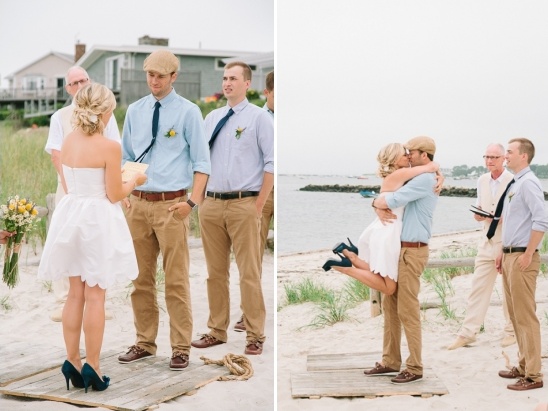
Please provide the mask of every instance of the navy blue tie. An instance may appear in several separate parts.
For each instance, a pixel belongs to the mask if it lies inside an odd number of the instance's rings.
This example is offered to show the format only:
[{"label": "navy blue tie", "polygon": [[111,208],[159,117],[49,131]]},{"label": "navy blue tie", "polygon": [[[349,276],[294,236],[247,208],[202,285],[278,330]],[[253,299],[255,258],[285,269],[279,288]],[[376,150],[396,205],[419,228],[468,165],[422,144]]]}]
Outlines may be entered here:
[{"label": "navy blue tie", "polygon": [[158,130],[159,116],[159,109],[161,105],[159,101],[155,102],[155,107],[153,115],[152,126],[152,134],[153,138],[156,138]]},{"label": "navy blue tie", "polygon": [[218,122],[212,134],[209,144],[210,149],[212,148],[213,144],[219,133],[222,128],[228,120],[230,116],[231,116],[235,113],[234,112],[231,107],[230,109],[226,115]]},{"label": "navy blue tie", "polygon": [[159,101],[156,101],[154,108],[154,110],[152,122],[152,139],[150,144],[140,156],[136,158],[135,162],[140,162],[144,159],[145,155],[149,152],[155,142],[158,130],[159,118],[159,110],[161,105]]},{"label": "navy blue tie", "polygon": [[488,239],[491,239],[494,235],[499,221],[502,214],[503,207],[505,198],[510,187],[516,180],[512,179],[507,186],[500,199],[497,205],[493,220],[491,221],[490,226],[486,235]]}]

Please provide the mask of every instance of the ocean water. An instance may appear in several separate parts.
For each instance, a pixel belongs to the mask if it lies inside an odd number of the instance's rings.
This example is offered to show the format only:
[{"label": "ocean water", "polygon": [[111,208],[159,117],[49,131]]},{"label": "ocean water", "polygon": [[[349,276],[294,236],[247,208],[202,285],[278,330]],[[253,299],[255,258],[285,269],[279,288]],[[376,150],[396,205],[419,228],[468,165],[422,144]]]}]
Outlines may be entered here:
[{"label": "ocean water", "polygon": [[[276,183],[276,247],[279,255],[330,248],[338,242],[345,241],[348,236],[355,243],[362,231],[376,216],[371,206],[372,199],[363,197],[358,193],[309,192],[298,190],[308,184],[327,185],[380,185],[380,178],[369,176],[365,179],[343,176],[278,175]],[[433,234],[439,234],[478,229],[481,225],[473,219],[473,214],[469,211],[470,205],[475,204],[475,198],[449,197],[441,196],[436,207],[433,224]],[[443,185],[448,186],[475,188],[477,183],[476,179],[454,180],[448,177]],[[541,180],[545,191],[548,191],[548,180]]]}]

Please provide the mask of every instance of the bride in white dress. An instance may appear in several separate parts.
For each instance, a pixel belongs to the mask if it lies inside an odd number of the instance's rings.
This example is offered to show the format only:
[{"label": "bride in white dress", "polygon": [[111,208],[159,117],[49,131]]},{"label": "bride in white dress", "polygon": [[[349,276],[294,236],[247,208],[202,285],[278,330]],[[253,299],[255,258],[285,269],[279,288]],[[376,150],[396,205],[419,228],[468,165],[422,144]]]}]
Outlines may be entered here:
[{"label": "bride in white dress", "polygon": [[[345,248],[342,253],[352,263],[351,267],[332,265],[333,269],[348,275],[377,290],[387,295],[392,295],[396,291],[398,272],[398,263],[401,246],[400,239],[404,207],[391,210],[397,217],[391,224],[384,224],[377,218],[364,230],[359,239],[358,244],[359,256]],[[420,174],[439,171],[439,165],[433,162],[423,166],[410,167],[407,153],[403,145],[399,143],[391,143],[382,148],[377,157],[379,164],[377,175],[383,179],[380,196],[396,191],[408,181]]]},{"label": "bride in white dress", "polygon": [[[99,360],[105,326],[104,305],[106,288],[116,281],[128,281],[137,277],[138,271],[133,243],[123,211],[118,202],[127,196],[138,185],[142,185],[148,178],[143,174],[137,174],[127,182],[122,182],[121,169],[121,148],[119,144],[104,137],[102,133],[116,105],[114,94],[106,87],[96,83],[81,88],[74,98],[76,106],[73,117],[74,131],[65,138],[61,151],[62,172],[61,176],[63,187],[67,193],[56,207],[47,236],[38,271],[38,278],[48,280],[69,276],[70,289],[62,316],[63,333],[68,357],[61,369],[69,390],[69,379],[76,388],[91,387],[96,390],[105,390],[109,384],[109,377],[101,377]],[[80,341],[82,326],[85,335],[86,363],[83,368],[80,353]]]}]

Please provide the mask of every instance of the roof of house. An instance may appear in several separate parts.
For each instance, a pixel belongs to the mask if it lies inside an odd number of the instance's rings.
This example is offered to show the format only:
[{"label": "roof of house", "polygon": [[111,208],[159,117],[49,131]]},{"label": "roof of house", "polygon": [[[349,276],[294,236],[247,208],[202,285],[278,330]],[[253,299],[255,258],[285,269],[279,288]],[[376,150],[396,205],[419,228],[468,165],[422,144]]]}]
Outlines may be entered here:
[{"label": "roof of house", "polygon": [[225,64],[235,61],[242,61],[249,65],[254,65],[260,68],[265,67],[274,67],[274,51],[271,52],[261,53],[257,53],[241,55],[233,57],[226,58],[222,60]]},{"label": "roof of house", "polygon": [[140,53],[149,54],[160,49],[167,49],[176,55],[189,56],[220,57],[227,56],[225,57],[241,55],[246,56],[256,54],[252,52],[221,50],[192,49],[178,48],[150,45],[113,46],[112,46],[97,45],[90,48],[75,64],[87,69],[105,52],[130,53]]},{"label": "roof of house", "polygon": [[14,76],[22,71],[26,70],[29,67],[52,55],[53,55],[65,60],[70,63],[74,63],[74,55],[69,54],[60,52],[52,51],[48,53],[37,59],[33,61],[16,71],[5,77],[6,79],[10,79]]}]

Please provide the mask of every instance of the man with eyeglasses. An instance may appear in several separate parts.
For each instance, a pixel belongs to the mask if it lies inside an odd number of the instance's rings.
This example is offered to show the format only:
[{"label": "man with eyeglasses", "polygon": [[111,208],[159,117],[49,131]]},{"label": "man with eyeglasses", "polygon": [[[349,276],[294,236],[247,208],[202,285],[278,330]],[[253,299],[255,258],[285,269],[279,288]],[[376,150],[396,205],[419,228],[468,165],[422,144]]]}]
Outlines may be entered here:
[{"label": "man with eyeglasses", "polygon": [[[499,224],[492,238],[488,240],[487,233],[492,219],[473,213],[474,219],[482,224],[482,234],[479,240],[471,291],[468,297],[465,318],[458,336],[452,344],[447,347],[450,351],[470,344],[476,341],[476,335],[480,330],[481,325],[483,324],[498,273],[495,264],[496,257],[501,248],[501,225]],[[476,206],[494,215],[499,200],[513,175],[503,167],[505,150],[502,145],[493,143],[488,146],[483,157],[488,172],[479,177],[477,185],[477,195]],[[503,312],[505,320],[504,336],[501,344],[504,348],[516,342],[514,331],[508,312],[508,308],[503,293]]]},{"label": "man with eyeglasses", "polygon": [[[53,114],[50,120],[50,127],[45,149],[51,156],[52,162],[57,172],[58,178],[58,182],[55,200],[56,206],[65,194],[64,190],[61,183],[60,174],[61,167],[60,152],[64,139],[69,133],[73,131],[72,116],[74,109],[74,103],[60,109]],[[90,83],[89,76],[87,72],[82,67],[76,66],[69,68],[65,77],[65,88],[68,94],[72,97],[83,87]],[[57,322],[62,321],[62,311],[68,295],[69,285],[68,277],[53,282],[52,286],[56,300],[56,307],[50,315],[50,319]],[[104,131],[104,137],[121,143],[120,135],[116,121],[112,115]],[[112,316],[107,310],[105,314],[106,319],[111,319]]]}]

